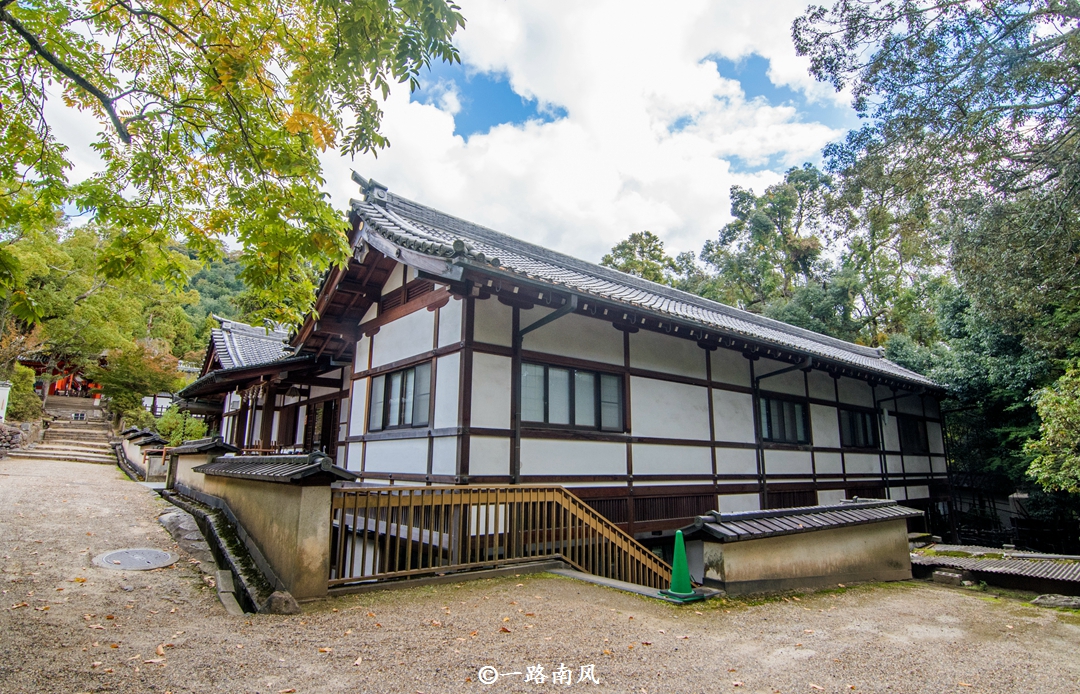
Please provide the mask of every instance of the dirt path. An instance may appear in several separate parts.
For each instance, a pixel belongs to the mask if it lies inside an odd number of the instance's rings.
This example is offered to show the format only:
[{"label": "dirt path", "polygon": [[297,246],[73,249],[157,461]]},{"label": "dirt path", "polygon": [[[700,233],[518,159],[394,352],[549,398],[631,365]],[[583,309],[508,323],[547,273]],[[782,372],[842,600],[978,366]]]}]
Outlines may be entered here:
[{"label": "dirt path", "polygon": [[[867,586],[758,605],[713,602],[707,607],[681,608],[561,578],[520,577],[357,596],[305,605],[304,615],[229,618],[186,556],[173,568],[149,572],[120,572],[93,567],[91,557],[107,550],[141,546],[175,549],[155,517],[169,505],[113,468],[73,463],[0,460],[0,692],[413,692],[601,691],[624,692],[866,692],[1075,692],[1080,690],[1080,616],[928,584]],[[572,685],[554,685],[551,676],[561,663],[572,673]],[[492,685],[481,684],[477,673],[487,665],[504,674]],[[543,666],[544,684],[524,683],[528,666]],[[592,665],[599,685],[580,680],[583,665]]]}]

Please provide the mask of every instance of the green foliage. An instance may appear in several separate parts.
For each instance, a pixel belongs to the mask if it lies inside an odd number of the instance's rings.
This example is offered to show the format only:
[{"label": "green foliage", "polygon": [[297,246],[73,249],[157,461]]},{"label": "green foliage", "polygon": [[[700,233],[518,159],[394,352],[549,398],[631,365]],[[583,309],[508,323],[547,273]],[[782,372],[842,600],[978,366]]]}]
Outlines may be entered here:
[{"label": "green foliage", "polygon": [[156,422],[156,429],[168,442],[168,446],[177,446],[184,441],[204,438],[207,433],[207,424],[202,420],[193,418],[188,411],[180,412],[174,404],[168,408]]},{"label": "green foliage", "polygon": [[1028,474],[1046,489],[1080,493],[1080,365],[1073,364],[1052,386],[1037,391],[1033,397],[1041,420],[1038,438],[1030,440],[1024,449],[1033,457]]},{"label": "green foliage", "polygon": [[677,268],[676,261],[665,254],[663,241],[648,230],[632,234],[625,240],[613,247],[610,253],[602,257],[601,265],[608,267],[658,283],[668,283],[668,273]]},{"label": "green foliage", "polygon": [[108,351],[106,365],[92,367],[87,371],[90,378],[100,385],[103,395],[107,398],[110,409],[115,413],[121,413],[128,417],[129,413],[143,409],[142,398],[160,392],[173,392],[183,384],[183,377],[177,369],[177,360],[159,343],[149,340],[142,340],[126,348]]},{"label": "green foliage", "polygon": [[[432,60],[457,61],[458,53],[449,41],[465,20],[447,0],[290,0],[285,2],[153,0],[136,4],[95,0],[13,0],[0,4],[0,216],[0,289],[24,318],[34,307],[17,299],[9,286],[18,280],[20,267],[2,252],[2,244],[55,217],[61,206],[70,201],[109,231],[96,260],[96,275],[107,281],[152,278],[170,287],[180,286],[189,274],[186,256],[174,249],[179,241],[205,261],[221,257],[226,238],[240,243],[240,276],[252,293],[252,303],[263,316],[287,323],[299,320],[312,303],[316,277],[330,265],[346,262],[348,251],[342,218],[323,197],[319,154],[339,146],[344,153],[374,152],[389,144],[379,130],[382,113],[378,104],[395,81],[418,86],[417,76]],[[92,147],[105,163],[103,169],[74,186],[65,177],[72,164],[50,128],[53,110],[44,108],[48,89],[67,106],[94,115],[103,127]]]},{"label": "green foliage", "polygon": [[140,407],[139,409],[129,410],[123,413],[122,418],[122,428],[135,427],[146,430],[156,430],[158,420],[147,410]]},{"label": "green foliage", "polygon": [[35,373],[31,368],[18,364],[13,364],[4,378],[11,382],[11,386],[6,417],[8,421],[29,422],[40,418],[42,413],[42,403],[40,398],[34,390]]}]

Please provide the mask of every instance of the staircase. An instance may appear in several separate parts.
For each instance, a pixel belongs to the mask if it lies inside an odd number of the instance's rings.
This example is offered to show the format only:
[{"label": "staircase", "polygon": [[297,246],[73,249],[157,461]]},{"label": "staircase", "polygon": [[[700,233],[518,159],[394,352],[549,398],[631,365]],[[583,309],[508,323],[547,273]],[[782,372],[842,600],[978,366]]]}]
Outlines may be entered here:
[{"label": "staircase", "polygon": [[117,460],[110,443],[110,426],[104,421],[54,421],[44,433],[42,442],[31,448],[20,449],[12,452],[12,457],[115,465]]}]

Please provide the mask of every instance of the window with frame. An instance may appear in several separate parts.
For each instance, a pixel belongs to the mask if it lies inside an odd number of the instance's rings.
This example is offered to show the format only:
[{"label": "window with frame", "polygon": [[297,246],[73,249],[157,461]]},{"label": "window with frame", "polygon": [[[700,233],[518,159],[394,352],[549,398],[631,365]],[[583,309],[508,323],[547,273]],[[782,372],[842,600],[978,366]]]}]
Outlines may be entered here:
[{"label": "window with frame", "polygon": [[426,362],[412,367],[374,377],[371,380],[370,404],[368,430],[375,431],[400,428],[423,427],[428,425],[429,417],[431,362]]},{"label": "window with frame", "polygon": [[759,398],[759,414],[761,422],[762,439],[767,442],[797,444],[810,444],[808,413],[806,403],[763,396]]},{"label": "window with frame", "polygon": [[523,422],[571,428],[620,432],[624,430],[623,411],[622,378],[618,375],[571,368],[529,363],[523,363],[521,375],[521,418]]},{"label": "window with frame", "polygon": [[878,448],[876,417],[872,412],[848,409],[840,409],[839,413],[840,421],[841,445],[846,448]]},{"label": "window with frame", "polygon": [[929,447],[925,420],[901,416],[897,416],[897,420],[901,450],[903,454],[924,455],[929,454]]}]

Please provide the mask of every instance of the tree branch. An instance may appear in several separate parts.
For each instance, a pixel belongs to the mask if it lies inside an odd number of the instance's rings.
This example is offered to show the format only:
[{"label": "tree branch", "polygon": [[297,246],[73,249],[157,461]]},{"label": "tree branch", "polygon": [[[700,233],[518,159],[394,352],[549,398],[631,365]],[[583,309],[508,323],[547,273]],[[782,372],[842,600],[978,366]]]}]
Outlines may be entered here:
[{"label": "tree branch", "polygon": [[121,140],[126,144],[130,144],[131,137],[124,122],[117,113],[113,105],[114,100],[103,91],[74,70],[41,44],[38,39],[0,5],[0,21],[9,26],[26,41],[35,53],[94,97],[100,102],[108,115]]}]

